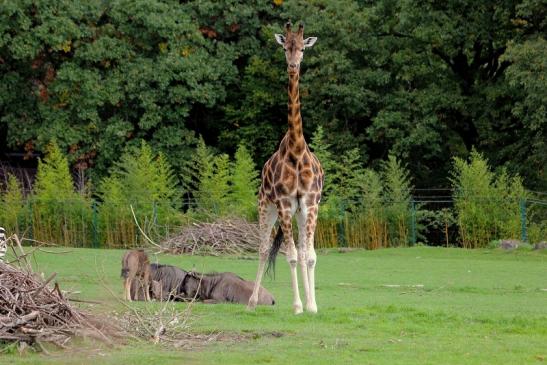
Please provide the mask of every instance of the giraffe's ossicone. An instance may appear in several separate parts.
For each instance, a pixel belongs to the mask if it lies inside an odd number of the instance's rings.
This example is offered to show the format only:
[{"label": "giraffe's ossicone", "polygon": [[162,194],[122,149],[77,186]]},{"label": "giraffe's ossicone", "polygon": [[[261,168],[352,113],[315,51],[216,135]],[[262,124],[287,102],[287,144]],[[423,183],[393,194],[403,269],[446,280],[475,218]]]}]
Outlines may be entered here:
[{"label": "giraffe's ossicone", "polygon": [[[310,150],[303,135],[299,90],[300,65],[305,49],[313,46],[317,39],[313,37],[303,39],[303,25],[300,25],[297,32],[292,32],[290,21],[285,28],[285,35],[275,34],[276,41],[283,46],[285,53],[289,80],[288,89],[288,129],[277,150],[265,164],[262,171],[258,207],[261,238],[259,253],[259,265],[253,293],[249,301],[249,308],[255,308],[258,297],[258,291],[268,258],[270,264],[274,261],[283,237],[287,251],[287,260],[290,264],[293,293],[293,308],[296,315],[303,310],[300,298],[297,274],[297,265],[301,267],[302,281],[305,294],[306,311],[317,312],[315,297],[315,273],[316,255],[314,247],[314,236],[324,177],[322,168],[318,159]],[[292,219],[294,215],[298,226],[298,243],[295,247],[292,231]],[[271,231],[277,219],[279,219],[279,229],[277,237],[272,244],[271,239]]]}]

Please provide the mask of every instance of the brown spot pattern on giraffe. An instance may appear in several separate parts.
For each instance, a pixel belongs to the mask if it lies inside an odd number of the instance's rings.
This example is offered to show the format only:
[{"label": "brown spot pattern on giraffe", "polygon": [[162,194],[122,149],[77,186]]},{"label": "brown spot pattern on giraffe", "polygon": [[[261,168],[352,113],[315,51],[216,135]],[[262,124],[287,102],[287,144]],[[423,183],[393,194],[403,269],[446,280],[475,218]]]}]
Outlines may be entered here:
[{"label": "brown spot pattern on giraffe", "polygon": [[[290,197],[302,196],[307,198],[302,202],[312,208],[320,201],[323,173],[317,157],[309,149],[303,137],[302,125],[299,96],[299,74],[289,76],[288,94],[289,98],[288,111],[288,117],[289,129],[282,140],[277,151],[272,156],[264,166],[261,189],[263,198],[267,198],[279,208],[288,209],[291,203]],[[310,214],[317,214],[312,210]]]}]

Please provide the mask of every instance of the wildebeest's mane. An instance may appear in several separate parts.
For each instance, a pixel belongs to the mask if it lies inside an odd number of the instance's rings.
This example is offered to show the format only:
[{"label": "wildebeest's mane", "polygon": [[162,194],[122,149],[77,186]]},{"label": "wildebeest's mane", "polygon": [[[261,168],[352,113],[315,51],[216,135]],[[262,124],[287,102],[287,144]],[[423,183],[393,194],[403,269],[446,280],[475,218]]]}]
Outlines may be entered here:
[{"label": "wildebeest's mane", "polygon": [[241,277],[231,272],[214,272],[216,271],[206,273],[202,273],[194,271],[190,271],[192,272],[188,272],[188,274],[198,279],[201,277],[206,277],[211,278],[223,275],[231,275],[238,278],[242,280],[246,280]]},{"label": "wildebeest's mane", "polygon": [[180,295],[182,288],[181,289],[182,284],[185,280],[188,275],[188,273],[184,270],[172,265],[166,265],[153,263],[151,264],[152,278],[157,281],[161,282],[164,295],[174,296],[175,298]]}]

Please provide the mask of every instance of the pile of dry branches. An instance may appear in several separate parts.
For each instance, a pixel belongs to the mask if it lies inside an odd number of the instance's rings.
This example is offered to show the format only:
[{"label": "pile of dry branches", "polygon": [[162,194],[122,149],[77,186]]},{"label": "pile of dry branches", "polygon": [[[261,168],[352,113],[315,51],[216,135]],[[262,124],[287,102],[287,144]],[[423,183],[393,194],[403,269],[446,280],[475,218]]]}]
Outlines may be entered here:
[{"label": "pile of dry branches", "polygon": [[55,278],[55,272],[46,281],[33,272],[29,261],[17,239],[19,253],[14,249],[16,259],[10,264],[0,262],[0,341],[16,343],[22,347],[32,345],[44,351],[43,343],[51,343],[64,348],[69,340],[75,335],[87,336],[110,342],[104,332],[113,329],[109,324],[107,328],[97,320],[72,305],[63,295],[57,283],[52,287],[48,284]]},{"label": "pile of dry branches", "polygon": [[209,223],[194,223],[186,227],[179,233],[163,242],[161,246],[166,251],[177,254],[183,253],[196,254],[204,254],[217,256],[226,254],[235,255],[239,255],[257,252],[260,241],[259,229],[257,224],[248,222],[242,219],[227,219]]}]

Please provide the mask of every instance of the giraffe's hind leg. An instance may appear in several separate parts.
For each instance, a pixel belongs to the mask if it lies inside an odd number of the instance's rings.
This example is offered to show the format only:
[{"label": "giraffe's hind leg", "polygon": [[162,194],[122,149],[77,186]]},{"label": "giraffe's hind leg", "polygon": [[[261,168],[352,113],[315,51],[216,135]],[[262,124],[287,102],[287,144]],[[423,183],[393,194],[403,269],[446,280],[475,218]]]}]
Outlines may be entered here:
[{"label": "giraffe's hind leg", "polygon": [[315,298],[315,269],[317,258],[314,246],[314,235],[317,221],[318,209],[318,205],[308,206],[306,220],[306,232],[307,254],[307,261],[309,292],[310,294],[308,298],[306,309],[310,312],[317,313],[317,306]]},{"label": "giraffe's hind leg", "polygon": [[252,295],[249,300],[247,308],[251,310],[257,306],[259,290],[265,267],[265,265],[271,245],[271,232],[277,218],[277,211],[275,205],[266,203],[266,204],[259,204],[259,225],[261,240],[259,250],[259,264]]},{"label": "giraffe's hind leg", "polygon": [[298,255],[298,263],[301,269],[302,277],[302,282],[304,290],[306,304],[306,308],[309,308],[310,304],[310,291],[308,269],[307,260],[308,262],[308,250],[306,228],[306,207],[301,205],[295,216],[298,227],[298,243],[297,247]]}]

